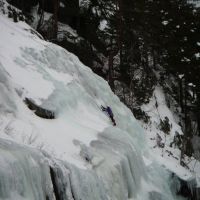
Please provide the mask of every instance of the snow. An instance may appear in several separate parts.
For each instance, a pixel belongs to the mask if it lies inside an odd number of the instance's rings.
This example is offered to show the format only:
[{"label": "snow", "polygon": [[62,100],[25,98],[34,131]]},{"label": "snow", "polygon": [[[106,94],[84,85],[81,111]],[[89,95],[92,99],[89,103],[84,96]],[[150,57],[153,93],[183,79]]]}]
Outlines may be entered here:
[{"label": "snow", "polygon": [[[174,173],[183,180],[187,181],[192,180],[196,180],[198,185],[200,174],[200,162],[194,159],[192,160],[187,157],[185,158],[185,162],[188,163],[188,169],[180,165],[180,159],[181,153],[179,148],[170,147],[170,143],[174,140],[175,133],[179,133],[179,135],[183,135],[181,128],[178,124],[176,118],[172,112],[167,106],[164,93],[160,86],[157,86],[154,91],[153,97],[151,99],[149,103],[142,106],[142,110],[147,113],[150,118],[150,122],[148,125],[142,124],[146,131],[146,136],[148,145],[151,149],[151,153],[155,160],[162,166],[166,169]],[[166,116],[169,120],[170,130],[169,134],[164,133],[160,128],[160,120],[164,120]],[[156,144],[156,132],[160,135],[165,146],[164,148],[159,148]],[[151,163],[152,161],[146,160],[147,163]],[[184,75],[179,75],[180,78],[183,78]]]},{"label": "snow", "polygon": [[195,54],[195,56],[198,60],[200,57],[200,53],[199,52]]},{"label": "snow", "polygon": [[76,31],[77,30],[75,30],[68,25],[66,24],[64,24],[60,22],[58,24],[58,39],[62,41],[62,40],[66,40],[70,42],[74,43],[81,42],[79,41],[83,39],[83,38],[79,36],[78,35]]},{"label": "snow", "polygon": [[[169,174],[157,164],[163,161],[149,152],[149,148],[146,142],[144,131],[127,107],[115,96],[106,82],[81,63],[77,57],[57,45],[43,41],[36,34],[32,34],[31,28],[23,22],[14,23],[1,14],[0,16],[0,97],[0,200],[21,200],[28,199],[32,200],[55,199],[50,178],[49,165],[54,169],[58,190],[64,195],[63,199],[106,200],[123,200],[127,199],[142,200],[156,199],[170,200],[177,199],[170,189]],[[155,92],[158,104],[158,111],[162,120],[167,115],[172,125],[173,133],[181,130],[168,110],[164,103],[164,97],[159,88]],[[38,117],[24,102],[26,97],[40,107],[55,112],[55,119],[46,119]],[[101,109],[101,105],[111,106],[117,126],[113,126],[109,118]],[[154,104],[151,103],[143,109],[151,109]],[[171,166],[168,162],[167,167],[174,171],[175,166]],[[155,120],[155,125],[158,121],[157,116],[151,115]],[[184,175],[185,171],[181,170],[180,176]],[[5,188],[1,192],[1,185]]]},{"label": "snow", "polygon": [[188,83],[188,86],[193,87],[194,87],[196,86],[192,83]]},{"label": "snow", "polygon": [[[186,57],[184,57],[180,60],[183,62],[190,62],[191,60]],[[198,56],[196,55],[195,55],[196,57]]]},{"label": "snow", "polygon": [[60,7],[64,8],[65,6],[61,1],[60,3]]},{"label": "snow", "polygon": [[162,20],[162,24],[166,26],[169,22],[170,21],[165,21],[167,20],[163,21]]},{"label": "snow", "polygon": [[[88,94],[79,82],[81,82],[77,75],[81,77],[84,73],[92,73],[88,68],[83,72],[79,72],[76,68],[78,64],[73,62],[73,56],[58,47],[57,51],[54,49],[56,45],[45,43],[36,39],[32,43],[32,35],[28,33],[21,35],[21,31],[18,31],[23,24],[19,23],[15,24],[11,27],[10,23],[3,15],[1,18],[1,25],[2,29],[1,33],[1,37],[6,39],[0,42],[1,57],[5,58],[1,60],[1,65],[8,75],[10,80],[13,84],[14,89],[21,92],[22,97],[27,97],[35,101],[36,104],[41,105],[45,102],[52,101],[48,108],[48,109],[56,111],[60,116],[54,121],[50,121],[36,117],[32,112],[28,112],[28,117],[26,107],[17,114],[20,114],[20,120],[11,119],[13,120],[8,126],[8,128],[19,131],[18,135],[23,133],[18,126],[22,125],[21,129],[25,128],[24,127],[23,123],[30,124],[30,130],[34,129],[38,130],[37,139],[40,143],[45,140],[45,145],[43,148],[53,152],[59,157],[63,158],[63,156],[68,159],[75,160],[72,155],[80,150],[73,144],[73,139],[78,139],[88,144],[97,137],[97,133],[109,125],[109,120],[101,112],[97,103],[95,105],[96,109],[92,108],[85,108],[85,102],[89,103],[94,106],[93,100]],[[8,27],[12,33],[13,29],[17,30],[12,38],[8,33]],[[31,137],[32,131],[26,133]],[[7,38],[11,38],[9,40],[9,45],[7,45]],[[80,93],[83,99],[82,101],[79,97]],[[95,117],[100,112],[100,117]],[[63,54],[65,58],[61,58]],[[78,120],[80,124],[76,124]],[[69,73],[66,72],[68,68]],[[66,108],[65,112],[62,111]],[[74,59],[78,62],[78,59]],[[15,94],[15,98],[18,98]]]},{"label": "snow", "polygon": [[[177,124],[175,119],[172,113],[167,106],[165,99],[164,93],[160,87],[156,87],[153,96],[152,101],[148,104],[143,106],[142,109],[146,112],[148,113],[151,118],[152,123],[158,125],[160,122],[160,120],[164,120],[166,116],[169,120],[169,123],[171,126],[170,134],[171,132],[172,136],[173,137],[177,131],[180,135],[183,135],[183,133],[180,126]],[[156,109],[156,105],[157,103],[157,107]]]},{"label": "snow", "polygon": [[180,74],[178,75],[181,80],[184,76],[184,74]]},{"label": "snow", "polygon": [[194,7],[199,7],[200,5],[200,1],[198,0],[188,0],[188,2],[194,5],[196,6]]},{"label": "snow", "polygon": [[88,0],[79,0],[79,7],[84,8],[88,8],[90,3],[90,1]]},{"label": "snow", "polygon": [[100,21],[99,29],[102,31],[107,27],[107,21],[105,20],[101,20],[103,21]]}]

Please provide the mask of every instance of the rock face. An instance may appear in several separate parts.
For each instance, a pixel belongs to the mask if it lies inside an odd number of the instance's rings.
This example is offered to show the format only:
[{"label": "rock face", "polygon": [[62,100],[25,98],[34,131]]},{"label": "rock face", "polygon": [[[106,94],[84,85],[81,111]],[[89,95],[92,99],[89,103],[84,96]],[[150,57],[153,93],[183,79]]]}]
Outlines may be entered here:
[{"label": "rock face", "polygon": [[55,115],[54,112],[43,108],[35,104],[34,102],[27,98],[25,98],[24,102],[25,102],[30,110],[33,110],[36,115],[42,118],[51,119],[55,119]]}]

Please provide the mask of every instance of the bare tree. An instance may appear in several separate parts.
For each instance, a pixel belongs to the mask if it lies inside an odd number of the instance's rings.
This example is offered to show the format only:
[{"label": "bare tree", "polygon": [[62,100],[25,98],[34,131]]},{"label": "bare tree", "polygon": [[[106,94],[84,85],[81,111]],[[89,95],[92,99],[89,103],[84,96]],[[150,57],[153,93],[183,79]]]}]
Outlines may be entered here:
[{"label": "bare tree", "polygon": [[59,4],[59,0],[54,0],[54,14],[53,29],[53,38],[56,39],[57,39],[58,25],[58,16]]},{"label": "bare tree", "polygon": [[40,18],[37,25],[37,29],[35,30],[40,31],[41,28],[44,22],[44,0],[42,0],[41,3],[40,5],[39,3],[38,13],[40,16]]}]

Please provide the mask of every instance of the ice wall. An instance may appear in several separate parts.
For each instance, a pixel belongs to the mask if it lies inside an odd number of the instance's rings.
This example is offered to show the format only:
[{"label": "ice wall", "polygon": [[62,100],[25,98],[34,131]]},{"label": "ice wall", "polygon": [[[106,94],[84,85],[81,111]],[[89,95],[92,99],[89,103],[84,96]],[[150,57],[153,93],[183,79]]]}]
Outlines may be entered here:
[{"label": "ice wall", "polygon": [[32,149],[32,150],[28,148],[17,145],[12,142],[0,139],[0,199],[3,200],[26,200],[24,199],[31,200],[40,200],[53,199],[54,194],[53,192],[52,185],[49,173],[49,169],[48,165],[45,161],[40,153]]},{"label": "ice wall", "polygon": [[81,169],[65,161],[57,160],[53,158],[45,152],[40,152],[31,148],[22,146],[6,140],[0,139],[0,200],[22,200],[26,199],[35,200],[73,200],[123,200],[131,199],[138,200],[169,200],[178,199],[171,192],[169,182],[165,182],[170,175],[154,164],[145,167],[139,154],[135,151],[134,146],[129,136],[123,135],[116,131],[115,133],[109,134],[105,132],[99,135],[99,139],[91,143],[91,147],[87,148],[82,144],[78,144],[82,147],[80,153],[84,158],[88,157],[88,169]]}]

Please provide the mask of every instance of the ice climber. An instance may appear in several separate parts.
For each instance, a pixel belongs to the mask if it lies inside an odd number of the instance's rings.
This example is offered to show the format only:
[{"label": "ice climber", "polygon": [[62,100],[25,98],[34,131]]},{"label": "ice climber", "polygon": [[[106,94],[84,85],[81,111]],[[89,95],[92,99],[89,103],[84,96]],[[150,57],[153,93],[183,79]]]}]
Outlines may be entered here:
[{"label": "ice climber", "polygon": [[113,113],[110,107],[108,105],[107,107],[101,106],[102,111],[105,111],[107,113],[111,120],[113,124],[113,126],[116,126],[116,124]]}]

